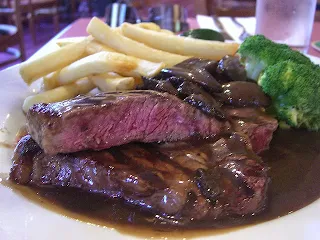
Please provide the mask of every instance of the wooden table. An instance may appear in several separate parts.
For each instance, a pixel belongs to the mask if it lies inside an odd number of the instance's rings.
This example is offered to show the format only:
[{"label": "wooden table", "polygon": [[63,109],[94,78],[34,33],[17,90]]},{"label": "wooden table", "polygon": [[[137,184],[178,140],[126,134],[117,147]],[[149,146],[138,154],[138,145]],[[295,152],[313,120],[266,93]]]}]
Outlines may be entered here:
[{"label": "wooden table", "polygon": [[[86,28],[90,20],[90,18],[80,18],[71,24],[67,27],[54,38],[54,40],[58,38],[75,37],[88,35],[86,32]],[[311,42],[315,41],[320,40],[320,22],[314,22],[313,30],[311,38]],[[195,18],[190,18],[189,17],[188,22],[191,28],[196,28],[199,26]],[[308,54],[318,57],[320,57],[320,52],[314,49],[310,46],[308,52]],[[47,47],[45,46],[42,48],[44,49]],[[52,41],[49,42],[53,42],[53,39]]]}]

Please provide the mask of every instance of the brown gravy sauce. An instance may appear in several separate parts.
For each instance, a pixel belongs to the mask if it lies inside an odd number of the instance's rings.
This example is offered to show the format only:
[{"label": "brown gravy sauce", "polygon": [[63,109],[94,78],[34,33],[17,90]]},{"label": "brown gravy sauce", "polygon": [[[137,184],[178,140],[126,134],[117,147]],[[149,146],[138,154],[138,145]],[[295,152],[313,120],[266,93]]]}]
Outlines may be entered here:
[{"label": "brown gravy sauce", "polygon": [[[150,220],[152,216],[136,211],[132,208],[111,200],[107,200],[103,197],[90,194],[79,191],[47,188],[49,189],[39,189],[15,185],[6,181],[0,182],[14,189],[24,196],[46,208],[72,218],[102,226],[113,228],[122,233],[147,238],[153,237],[156,238],[164,237],[175,238],[189,238],[210,235],[222,234],[231,231],[235,231],[241,228],[277,218],[298,210],[320,198],[320,180],[319,176],[320,168],[320,132],[311,132],[299,130],[278,130],[275,134],[271,144],[270,150],[266,151],[262,156],[263,160],[267,163],[270,168],[269,173],[272,181],[269,188],[268,198],[268,207],[261,215],[244,218],[230,219],[226,222],[220,221],[208,224],[208,221],[193,226],[192,229],[173,230],[166,227],[154,225]],[[139,225],[139,231],[136,230]]]}]

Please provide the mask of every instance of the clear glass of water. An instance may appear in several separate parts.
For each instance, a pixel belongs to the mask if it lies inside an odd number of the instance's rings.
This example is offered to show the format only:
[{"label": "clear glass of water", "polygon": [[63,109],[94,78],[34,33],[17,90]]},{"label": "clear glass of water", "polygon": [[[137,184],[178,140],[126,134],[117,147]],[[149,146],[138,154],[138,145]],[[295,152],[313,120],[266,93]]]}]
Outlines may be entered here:
[{"label": "clear glass of water", "polygon": [[149,12],[148,21],[153,22],[159,25],[161,28],[169,30],[175,32],[180,32],[185,31],[189,29],[189,26],[187,20],[187,10],[183,7],[177,4],[172,4],[169,3],[165,4],[161,4],[156,6],[149,9]]},{"label": "clear glass of water", "polygon": [[291,47],[300,51],[306,53],[310,43],[311,36],[317,0],[257,0],[256,9],[256,34],[261,34],[276,42],[287,44]]}]

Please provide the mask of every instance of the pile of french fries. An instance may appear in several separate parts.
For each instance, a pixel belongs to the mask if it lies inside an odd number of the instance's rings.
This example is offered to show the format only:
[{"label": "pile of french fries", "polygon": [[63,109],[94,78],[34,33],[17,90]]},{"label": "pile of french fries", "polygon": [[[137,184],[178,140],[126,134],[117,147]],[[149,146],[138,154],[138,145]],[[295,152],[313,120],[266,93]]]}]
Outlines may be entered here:
[{"label": "pile of french fries", "polygon": [[134,24],[124,23],[120,27],[112,29],[102,21],[94,17],[87,26],[88,37],[63,39],[56,41],[60,48],[56,51],[34,60],[21,63],[20,75],[28,85],[37,80],[42,80],[42,91],[38,94],[27,97],[22,105],[25,112],[34,104],[42,102],[47,103],[60,101],[72,98],[80,94],[85,94],[96,88],[106,92],[132,90],[141,81],[141,77],[152,77],[159,73],[162,68],[172,66],[191,57],[197,57],[218,60],[227,55],[234,55],[238,48],[238,43],[228,43],[195,39],[175,35],[153,23],[144,23]]}]

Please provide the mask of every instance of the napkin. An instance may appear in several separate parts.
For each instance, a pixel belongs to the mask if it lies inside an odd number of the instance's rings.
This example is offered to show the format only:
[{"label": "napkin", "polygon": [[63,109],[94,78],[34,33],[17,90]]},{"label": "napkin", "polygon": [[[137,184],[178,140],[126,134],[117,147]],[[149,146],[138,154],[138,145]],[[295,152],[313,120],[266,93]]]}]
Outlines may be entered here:
[{"label": "napkin", "polygon": [[[235,41],[240,43],[242,42],[239,38],[241,34],[243,29],[234,22],[231,17],[218,17],[218,19],[224,28],[224,31],[228,33],[234,40]],[[201,15],[197,15],[196,18],[200,28],[207,28],[212,29],[219,32],[221,31],[211,16]],[[254,35],[255,33],[256,20],[255,17],[236,17],[235,19],[241,24],[245,27],[246,30],[249,34]]]}]

